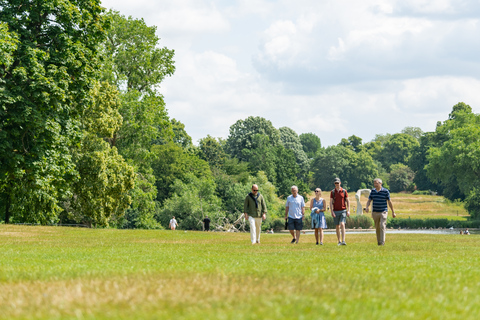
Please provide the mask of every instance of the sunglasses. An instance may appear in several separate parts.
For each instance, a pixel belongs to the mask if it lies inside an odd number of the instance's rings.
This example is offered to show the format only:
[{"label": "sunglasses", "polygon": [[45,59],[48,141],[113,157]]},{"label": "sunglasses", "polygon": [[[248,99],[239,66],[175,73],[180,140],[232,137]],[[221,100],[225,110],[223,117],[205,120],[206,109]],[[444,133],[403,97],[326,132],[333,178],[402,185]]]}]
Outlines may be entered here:
[{"label": "sunglasses", "polygon": [[315,193],[321,192],[319,191],[315,191]]},{"label": "sunglasses", "polygon": [[253,193],[254,192],[258,191],[258,189],[252,189]]}]

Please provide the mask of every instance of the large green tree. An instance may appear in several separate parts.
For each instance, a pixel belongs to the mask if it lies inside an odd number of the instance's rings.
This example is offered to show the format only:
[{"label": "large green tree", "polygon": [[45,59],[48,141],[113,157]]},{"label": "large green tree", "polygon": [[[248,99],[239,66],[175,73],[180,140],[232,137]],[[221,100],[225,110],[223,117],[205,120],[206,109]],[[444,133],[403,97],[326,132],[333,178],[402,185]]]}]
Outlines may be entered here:
[{"label": "large green tree", "polygon": [[244,154],[244,151],[255,149],[258,141],[253,138],[257,135],[263,135],[268,137],[268,144],[271,146],[276,146],[281,144],[280,135],[279,131],[273,125],[270,121],[264,118],[251,116],[243,120],[239,120],[230,127],[230,131],[226,143],[226,151],[232,156],[244,161],[249,161],[249,154]]},{"label": "large green tree", "polygon": [[[2,196],[5,201],[5,220],[25,221],[46,223],[55,221],[60,208],[59,201],[62,194],[68,191],[69,184],[68,177],[74,174],[74,168],[69,149],[71,145],[80,141],[79,120],[84,108],[90,104],[90,91],[97,76],[98,64],[98,45],[105,37],[105,20],[102,15],[102,8],[97,0],[46,1],[34,0],[0,0],[1,44],[2,48],[0,74],[0,184]],[[8,26],[7,33],[4,26]]]},{"label": "large green tree", "polygon": [[102,47],[104,56],[103,73],[104,79],[115,85],[120,92],[121,100],[120,114],[123,118],[123,123],[108,141],[118,148],[118,152],[134,167],[136,180],[134,189],[130,191],[132,202],[125,217],[124,227],[138,227],[145,228],[156,227],[155,216],[157,194],[156,175],[151,165],[157,156],[151,149],[152,145],[159,142],[166,143],[175,137],[171,121],[168,116],[163,97],[159,92],[159,87],[164,78],[172,75],[175,69],[173,59],[174,51],[164,47],[160,48],[160,40],[156,35],[156,26],[147,26],[143,19],[135,19],[131,17],[126,17],[115,11],[109,11],[105,16],[112,22],[107,34],[107,38]]},{"label": "large green tree", "polygon": [[295,156],[296,162],[300,170],[297,176],[300,180],[306,181],[307,175],[309,168],[309,160],[304,150],[300,139],[296,132],[290,128],[286,127],[279,128],[281,141],[284,147],[289,150],[292,150]]},{"label": "large green tree", "polygon": [[[469,195],[474,188],[480,189],[480,159],[480,115],[471,112],[471,108],[467,105],[461,103],[454,106],[452,112],[447,120],[437,126],[435,134],[437,139],[437,144],[429,149],[427,157],[428,163],[426,167],[428,177],[435,182],[440,183],[445,186],[444,195],[451,199],[458,198],[463,198]],[[455,190],[460,191],[460,194],[455,194]],[[476,199],[473,195],[470,199]]]},{"label": "large green tree", "polygon": [[330,190],[334,187],[333,182],[334,178],[339,177],[342,181],[342,186],[349,190],[356,191],[357,189],[364,188],[371,186],[373,179],[378,177],[378,170],[375,162],[367,151],[356,153],[350,148],[339,145],[337,146],[331,146],[318,152],[312,163],[313,179],[315,185],[325,190]]},{"label": "large green tree", "polygon": [[319,137],[316,134],[312,133],[303,133],[299,135],[299,136],[303,149],[309,159],[313,158],[318,150],[321,148],[321,141]]},{"label": "large green tree", "polygon": [[402,133],[398,133],[392,135],[384,144],[383,148],[380,152],[379,159],[378,159],[387,170],[389,170],[391,165],[399,163],[407,165],[410,158],[415,148],[419,146],[417,139],[408,134]]}]

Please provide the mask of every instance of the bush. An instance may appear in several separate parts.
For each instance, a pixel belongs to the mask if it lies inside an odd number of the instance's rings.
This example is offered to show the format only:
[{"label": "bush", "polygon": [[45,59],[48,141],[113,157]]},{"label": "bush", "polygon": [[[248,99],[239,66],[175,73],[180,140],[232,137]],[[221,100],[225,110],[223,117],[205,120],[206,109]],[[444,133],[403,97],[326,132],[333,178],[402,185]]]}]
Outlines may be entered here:
[{"label": "bush", "polygon": [[474,219],[480,218],[480,190],[476,188],[473,188],[465,200],[465,208]]},{"label": "bush", "polygon": [[430,190],[416,190],[411,193],[414,195],[430,195],[432,194]]},{"label": "bush", "polygon": [[[373,226],[374,222],[372,218],[368,216],[364,215],[354,215],[347,218],[346,223],[346,228],[352,229],[354,228],[358,228],[367,229]],[[332,226],[333,224],[333,217],[332,219]]]},{"label": "bush", "polygon": [[395,228],[424,229],[451,228],[449,227],[457,228],[480,228],[480,221],[476,220],[469,220],[465,221],[442,219],[400,219],[391,219],[387,220],[387,228]]}]

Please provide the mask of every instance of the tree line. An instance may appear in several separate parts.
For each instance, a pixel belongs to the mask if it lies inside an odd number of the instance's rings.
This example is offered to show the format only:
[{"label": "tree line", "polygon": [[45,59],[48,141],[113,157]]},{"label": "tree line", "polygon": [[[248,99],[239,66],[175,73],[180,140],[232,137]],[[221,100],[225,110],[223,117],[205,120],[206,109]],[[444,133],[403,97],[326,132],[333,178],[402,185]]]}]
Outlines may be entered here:
[{"label": "tree line", "polygon": [[371,187],[372,178],[380,177],[392,191],[430,190],[453,200],[463,200],[472,216],[479,217],[480,186],[478,182],[479,118],[465,103],[456,104],[447,120],[438,123],[435,132],[422,132],[419,128],[407,127],[401,133],[377,135],[373,141],[365,143],[354,135],[334,146],[322,147],[320,138],[312,133],[298,134],[289,127],[275,128],[269,120],[259,117],[249,117],[232,124],[227,139],[205,136],[194,145],[182,122],[169,117],[160,88],[161,81],[174,74],[174,51],[160,45],[155,26],[147,26],[143,20],[124,16],[115,11],[105,11],[97,0],[81,1],[65,1],[55,4],[43,1],[0,1],[0,219],[8,223],[81,223],[89,226],[124,228],[164,228],[173,214],[184,229],[202,229],[201,220],[207,215],[216,223],[232,223],[243,210],[243,200],[253,183],[257,183],[269,206],[269,227],[282,215],[283,203],[279,198],[286,196],[295,184],[304,195],[317,186],[330,190],[332,178],[341,177],[343,186],[350,190]]}]

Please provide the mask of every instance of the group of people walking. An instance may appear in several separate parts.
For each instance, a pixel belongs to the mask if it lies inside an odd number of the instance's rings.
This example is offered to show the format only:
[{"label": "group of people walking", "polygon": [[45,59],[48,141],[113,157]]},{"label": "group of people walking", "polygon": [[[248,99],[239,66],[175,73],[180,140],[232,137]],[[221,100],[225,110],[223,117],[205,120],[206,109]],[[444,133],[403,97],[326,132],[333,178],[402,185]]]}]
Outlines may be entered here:
[{"label": "group of people walking", "polygon": [[[372,203],[372,217],[375,223],[377,242],[379,246],[383,246],[385,242],[386,224],[388,212],[388,207],[390,207],[392,214],[392,218],[396,217],[390,197],[390,191],[382,186],[382,180],[377,178],[373,180],[374,185],[367,202],[365,210],[367,214]],[[337,242],[339,246],[345,246],[345,226],[346,220],[350,215],[350,203],[347,191],[341,187],[341,180],[336,177],[334,181],[335,187],[330,193],[330,209],[336,229]],[[260,244],[261,223],[266,219],[267,209],[265,201],[263,197],[259,192],[258,185],[253,185],[252,190],[245,199],[244,208],[244,214],[250,225],[250,231],[252,244]],[[291,244],[298,244],[305,217],[305,202],[303,196],[299,195],[297,186],[292,186],[291,189],[292,194],[287,197],[285,207],[285,215],[286,225],[292,236]],[[310,200],[311,219],[312,229],[314,229],[316,245],[323,245],[324,236],[323,229],[327,228],[325,213],[327,209],[325,199],[322,198],[322,190],[319,188],[315,188],[315,197]]]}]

